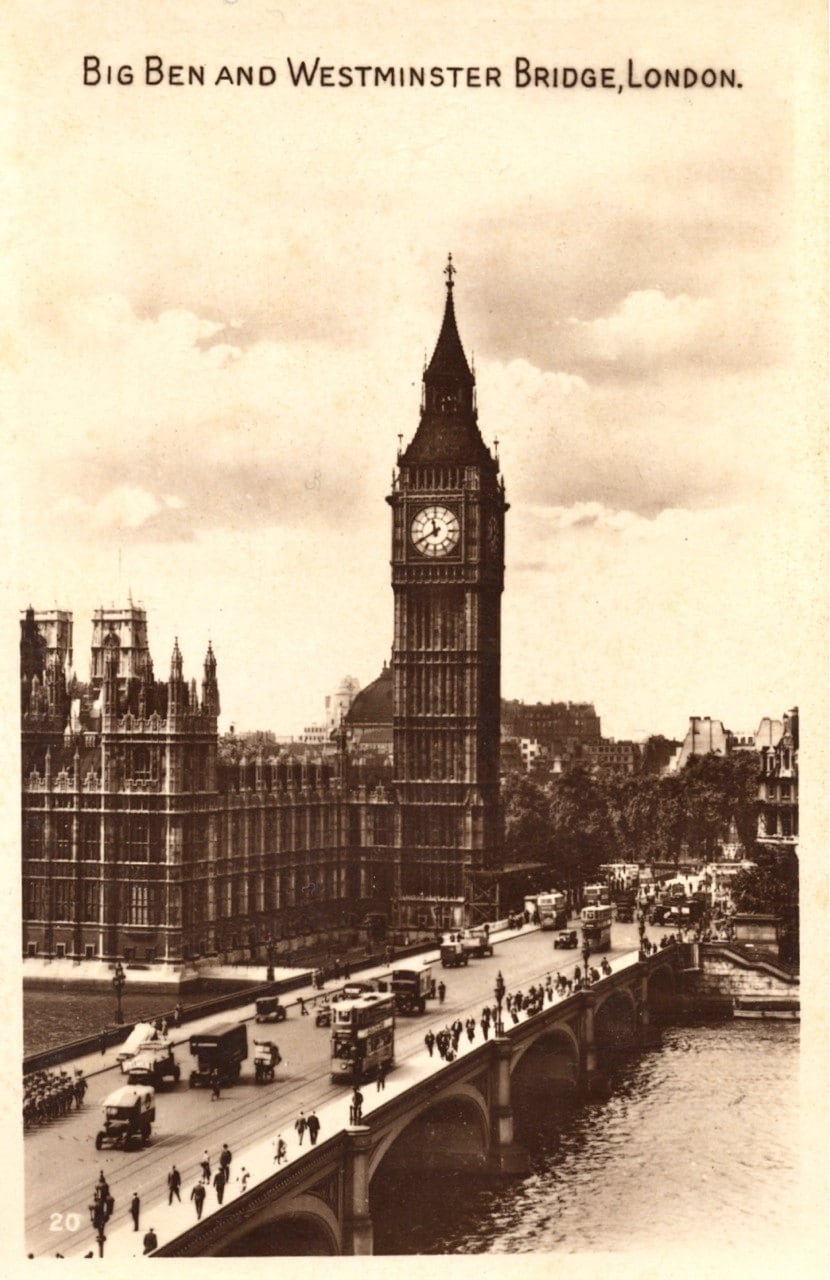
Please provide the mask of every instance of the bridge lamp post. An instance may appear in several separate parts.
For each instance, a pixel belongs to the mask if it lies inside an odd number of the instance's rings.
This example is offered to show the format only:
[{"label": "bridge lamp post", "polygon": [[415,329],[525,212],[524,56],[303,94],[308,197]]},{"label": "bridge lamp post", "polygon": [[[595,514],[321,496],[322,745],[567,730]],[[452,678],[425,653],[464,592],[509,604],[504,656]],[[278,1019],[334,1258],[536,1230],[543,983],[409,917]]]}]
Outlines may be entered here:
[{"label": "bridge lamp post", "polygon": [[504,1033],[504,1029],[502,1017],[502,1005],[505,994],[505,983],[501,971],[499,971],[496,978],[494,994],[497,1006],[496,1035],[501,1037]]},{"label": "bridge lamp post", "polygon": [[266,951],[267,967],[266,980],[273,983],[275,979],[274,966],[274,941],[272,935],[269,933],[266,940]]},{"label": "bridge lamp post", "polygon": [[114,975],[112,979],[112,983],[116,994],[117,1005],[116,1010],[116,1020],[119,1025],[123,1022],[122,1007],[122,995],[124,987],[126,983],[126,977],[122,966],[120,960],[116,962]]},{"label": "bridge lamp post", "polygon": [[583,935],[583,943],[581,951],[584,969],[584,978],[587,986],[589,977],[588,970],[588,963],[591,953],[591,948],[587,936]]},{"label": "bridge lamp post", "polygon": [[108,1218],[106,1206],[105,1202],[101,1199],[96,1198],[95,1202],[89,1206],[90,1220],[92,1225],[95,1229],[99,1253],[99,1258],[103,1258],[106,1239],[104,1228]]}]

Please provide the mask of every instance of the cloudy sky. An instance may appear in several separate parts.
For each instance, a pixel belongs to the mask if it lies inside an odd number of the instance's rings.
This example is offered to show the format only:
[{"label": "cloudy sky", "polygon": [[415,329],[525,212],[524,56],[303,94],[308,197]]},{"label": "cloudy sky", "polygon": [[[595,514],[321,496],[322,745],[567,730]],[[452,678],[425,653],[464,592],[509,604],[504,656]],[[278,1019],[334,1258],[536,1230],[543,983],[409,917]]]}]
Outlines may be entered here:
[{"label": "cloudy sky", "polygon": [[[5,204],[15,215],[6,237],[0,370],[12,527],[11,607],[68,607],[76,617],[76,669],[87,676],[91,610],[131,598],[146,605],[157,674],[166,675],[174,635],[197,677],[209,637],[217,655],[225,725],[293,732],[321,718],[324,698],[347,672],[367,684],[389,655],[392,638],[388,492],[398,444],[417,428],[420,372],[440,328],[447,250],[458,267],[455,304],[463,343],[475,357],[482,434],[498,443],[509,500],[502,687],[510,698],[594,701],[607,735],[682,734],[690,714],[711,715],[742,731],[808,697],[825,597],[825,498],[821,365],[823,231],[815,183],[823,32],[805,4],[796,23],[787,4],[751,5],[633,3],[557,6],[387,3],[359,26],[331,1],[306,6],[269,0],[176,0],[168,6],[26,0],[5,32],[10,66]],[[319,58],[328,65],[499,66],[499,88],[292,88],[285,61]],[[514,87],[515,56],[545,67],[613,67],[623,91]],[[736,68],[742,89],[634,89],[626,83],[628,58],[636,67]],[[206,85],[150,87],[142,82],[145,55],[205,66]],[[270,64],[278,73],[273,87],[212,85],[222,64]],[[83,57],[134,67],[133,84],[83,85]]]}]

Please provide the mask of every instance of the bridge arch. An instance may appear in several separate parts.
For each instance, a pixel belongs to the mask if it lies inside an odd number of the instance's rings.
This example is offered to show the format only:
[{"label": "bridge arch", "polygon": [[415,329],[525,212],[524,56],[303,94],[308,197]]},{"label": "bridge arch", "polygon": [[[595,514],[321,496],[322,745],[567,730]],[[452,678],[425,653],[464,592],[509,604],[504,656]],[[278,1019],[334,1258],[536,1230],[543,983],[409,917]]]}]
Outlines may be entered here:
[{"label": "bridge arch", "polygon": [[450,1087],[445,1093],[430,1098],[419,1108],[391,1128],[372,1152],[369,1167],[369,1185],[382,1164],[396,1169],[437,1167],[453,1169],[483,1167],[487,1159],[490,1143],[490,1119],[486,1100],[479,1091],[468,1083]]},{"label": "bridge arch", "polygon": [[550,1027],[523,1044],[511,1062],[511,1102],[516,1136],[519,1141],[525,1141],[531,1132],[537,1132],[544,1119],[555,1125],[558,1121],[562,1107],[570,1105],[579,1086],[581,1057],[579,1040],[572,1027],[563,1023]]},{"label": "bridge arch", "polygon": [[336,1214],[322,1199],[312,1194],[299,1194],[288,1201],[284,1201],[241,1224],[226,1235],[222,1246],[214,1256],[225,1257],[335,1256],[341,1255],[341,1230]]},{"label": "bridge arch", "polygon": [[561,1078],[578,1078],[580,1057],[579,1037],[567,1023],[559,1023],[554,1027],[549,1027],[533,1039],[527,1039],[515,1052],[510,1063],[511,1085],[520,1084],[537,1074],[547,1060],[548,1067],[555,1060],[564,1065],[566,1070],[560,1073]]},{"label": "bridge arch", "polygon": [[647,975],[645,987],[645,996],[650,1012],[659,1015],[668,1011],[674,1005],[677,984],[674,966],[668,961],[654,967]]},{"label": "bridge arch", "polygon": [[603,1063],[620,1054],[628,1052],[638,1045],[639,1018],[636,999],[628,986],[615,988],[599,1002],[594,1011],[594,1032],[598,1058]]}]

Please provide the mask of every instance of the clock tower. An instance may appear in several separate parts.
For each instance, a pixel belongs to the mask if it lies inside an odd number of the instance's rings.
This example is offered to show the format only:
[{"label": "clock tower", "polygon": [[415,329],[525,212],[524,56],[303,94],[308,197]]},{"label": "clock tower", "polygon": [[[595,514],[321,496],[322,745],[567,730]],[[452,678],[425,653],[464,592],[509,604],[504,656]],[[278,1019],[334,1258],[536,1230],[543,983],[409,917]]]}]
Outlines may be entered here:
[{"label": "clock tower", "polygon": [[475,921],[477,906],[489,916],[503,846],[499,788],[500,716],[500,617],[504,570],[504,519],[507,506],[498,464],[478,430],[475,377],[466,358],[457,329],[453,297],[455,268],[449,255],[442,328],[431,359],[424,372],[420,423],[408,447],[399,454],[392,495],[392,583],[394,595],[393,703],[394,780],[397,801],[395,895],[399,924],[434,923],[444,926]]}]

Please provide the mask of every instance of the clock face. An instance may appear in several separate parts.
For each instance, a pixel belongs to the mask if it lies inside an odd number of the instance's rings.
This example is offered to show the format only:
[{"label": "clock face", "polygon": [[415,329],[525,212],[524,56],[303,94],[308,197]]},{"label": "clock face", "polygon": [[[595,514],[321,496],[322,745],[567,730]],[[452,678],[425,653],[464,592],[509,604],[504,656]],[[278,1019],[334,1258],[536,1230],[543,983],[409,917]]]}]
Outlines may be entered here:
[{"label": "clock face", "polygon": [[438,558],[448,555],[458,544],[460,533],[459,521],[455,513],[443,505],[432,505],[420,510],[412,520],[410,535],[413,546],[423,555]]}]

